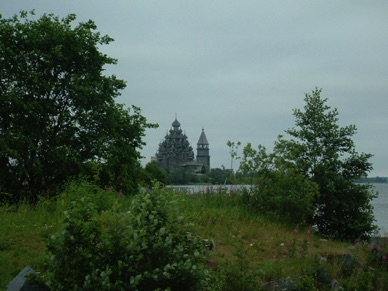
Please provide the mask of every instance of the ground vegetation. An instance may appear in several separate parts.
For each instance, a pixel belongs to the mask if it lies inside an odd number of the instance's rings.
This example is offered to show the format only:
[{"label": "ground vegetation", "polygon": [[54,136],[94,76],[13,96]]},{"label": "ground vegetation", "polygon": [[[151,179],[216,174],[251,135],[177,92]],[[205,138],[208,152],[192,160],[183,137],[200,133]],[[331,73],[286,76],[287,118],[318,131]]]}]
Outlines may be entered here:
[{"label": "ground vegetation", "polygon": [[102,290],[116,290],[123,286],[128,290],[146,290],[171,287],[174,291],[196,286],[197,290],[267,290],[276,286],[293,288],[297,290],[331,290],[332,286],[346,290],[385,290],[388,283],[388,247],[383,233],[378,233],[369,241],[343,242],[323,238],[310,227],[275,221],[264,214],[259,214],[246,206],[242,196],[219,191],[202,195],[189,195],[171,193],[171,189],[156,189],[152,192],[138,196],[122,196],[119,192],[104,190],[84,182],[68,184],[65,191],[55,199],[43,201],[34,206],[27,204],[0,206],[0,289],[5,289],[7,284],[28,264],[39,273],[39,280],[57,290],[68,284],[88,286]]}]

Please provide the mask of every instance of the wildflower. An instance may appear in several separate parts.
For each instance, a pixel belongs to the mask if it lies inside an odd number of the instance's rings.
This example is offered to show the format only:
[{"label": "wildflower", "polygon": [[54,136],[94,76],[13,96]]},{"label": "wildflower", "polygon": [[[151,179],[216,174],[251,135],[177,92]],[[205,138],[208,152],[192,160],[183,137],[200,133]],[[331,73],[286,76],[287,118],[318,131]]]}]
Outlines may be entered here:
[{"label": "wildflower", "polygon": [[373,243],[369,243],[368,246],[369,250],[372,250],[374,247]]},{"label": "wildflower", "polygon": [[382,248],[379,244],[377,247],[377,252],[380,253],[382,252]]},{"label": "wildflower", "polygon": [[383,255],[382,258],[383,261],[387,261],[387,255]]},{"label": "wildflower", "polygon": [[298,229],[296,227],[293,232],[295,234],[293,235],[298,235]]},{"label": "wildflower", "polygon": [[118,193],[118,197],[120,198],[124,196],[122,191],[121,189]]}]

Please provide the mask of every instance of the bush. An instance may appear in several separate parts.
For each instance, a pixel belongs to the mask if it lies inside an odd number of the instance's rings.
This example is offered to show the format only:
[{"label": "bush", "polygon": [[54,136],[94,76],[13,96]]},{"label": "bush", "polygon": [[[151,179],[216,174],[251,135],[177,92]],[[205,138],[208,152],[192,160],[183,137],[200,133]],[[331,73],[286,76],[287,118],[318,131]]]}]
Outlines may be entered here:
[{"label": "bush", "polygon": [[256,177],[259,181],[259,186],[251,191],[243,190],[243,197],[246,204],[257,212],[274,218],[280,221],[292,224],[305,224],[309,216],[313,214],[314,210],[313,205],[313,198],[317,195],[318,190],[315,184],[309,181],[302,176],[291,171],[285,172],[278,170],[266,174],[265,177],[261,176]]},{"label": "bush", "polygon": [[128,208],[123,207],[124,200],[129,198],[110,197],[115,201],[109,209],[101,209],[96,202],[94,193],[88,191],[81,197],[73,201],[66,213],[62,232],[57,236],[52,236],[48,242],[49,251],[46,282],[49,287],[55,290],[81,289],[86,290],[143,290],[168,289],[177,290],[188,289],[197,290],[205,288],[207,276],[203,263],[205,258],[206,248],[199,237],[190,232],[190,225],[186,224],[178,212],[176,205],[176,199],[166,190],[156,189],[155,191],[142,195],[134,196]]},{"label": "bush", "polygon": [[305,224],[309,217],[313,215],[315,209],[313,203],[319,193],[317,184],[311,181],[294,169],[287,160],[283,158],[277,153],[267,153],[266,148],[260,144],[255,150],[249,142],[243,149],[243,156],[240,165],[241,173],[247,177],[251,176],[251,191],[243,191],[245,203],[261,214],[275,218],[280,221],[295,224]]}]

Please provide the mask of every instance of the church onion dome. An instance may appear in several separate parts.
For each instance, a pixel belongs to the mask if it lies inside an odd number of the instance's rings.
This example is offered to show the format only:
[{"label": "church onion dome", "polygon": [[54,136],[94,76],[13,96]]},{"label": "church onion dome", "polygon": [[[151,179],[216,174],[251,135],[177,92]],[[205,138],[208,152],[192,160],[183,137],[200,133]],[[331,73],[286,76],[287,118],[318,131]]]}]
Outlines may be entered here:
[{"label": "church onion dome", "polygon": [[198,144],[205,145],[209,145],[209,144],[206,137],[204,130],[203,128],[197,144],[200,145]]},{"label": "church onion dome", "polygon": [[174,128],[179,128],[181,125],[177,119],[175,118],[174,123],[173,121],[172,125]]}]

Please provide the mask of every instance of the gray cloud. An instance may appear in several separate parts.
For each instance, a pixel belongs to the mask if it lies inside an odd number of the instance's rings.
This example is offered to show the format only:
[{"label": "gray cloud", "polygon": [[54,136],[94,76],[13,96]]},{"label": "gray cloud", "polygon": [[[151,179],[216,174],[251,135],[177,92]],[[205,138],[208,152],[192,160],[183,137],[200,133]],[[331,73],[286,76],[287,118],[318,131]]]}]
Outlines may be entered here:
[{"label": "gray cloud", "polygon": [[77,13],[79,21],[94,20],[100,32],[112,36],[115,42],[101,49],[109,55],[118,59],[118,65],[107,69],[107,73],[114,74],[127,81],[127,87],[118,101],[127,105],[134,104],[141,107],[144,115],[151,121],[161,124],[157,130],[147,130],[146,143],[143,154],[148,162],[169,128],[177,111],[178,118],[194,147],[204,126],[210,144],[212,167],[230,164],[226,140],[263,144],[270,149],[277,136],[293,125],[292,109],[303,107],[304,92],[309,92],[317,86],[323,88],[323,97],[329,98],[328,105],[338,108],[341,125],[356,124],[359,131],[354,138],[358,151],[376,154],[372,161],[375,169],[370,175],[388,176],[387,137],[387,107],[386,94],[388,87],[388,38],[386,38],[388,2],[381,0],[371,2],[355,1],[202,1],[117,1],[87,0],[78,2],[72,1],[30,1],[14,0],[1,2],[0,7],[4,17],[9,17],[21,10],[36,9],[37,17],[45,12],[64,16],[70,13]]}]

